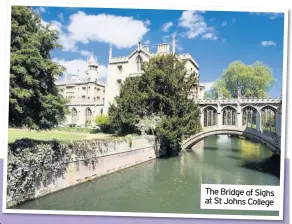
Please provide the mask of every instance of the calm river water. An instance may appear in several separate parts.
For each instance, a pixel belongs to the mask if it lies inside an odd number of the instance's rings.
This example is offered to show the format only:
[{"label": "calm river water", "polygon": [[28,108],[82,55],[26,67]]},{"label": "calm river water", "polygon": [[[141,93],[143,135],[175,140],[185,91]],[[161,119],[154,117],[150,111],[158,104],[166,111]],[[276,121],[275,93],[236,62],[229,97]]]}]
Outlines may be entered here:
[{"label": "calm river water", "polygon": [[220,136],[211,136],[196,145],[192,152],[188,152],[182,153],[179,157],[167,159],[158,159],[88,182],[79,185],[26,203],[16,208],[19,209],[63,210],[86,211],[142,212],[153,213],[177,213],[210,214],[257,215],[278,215],[278,212],[246,211],[200,210],[200,187],[202,183],[209,184],[234,184],[257,185],[279,185],[279,158],[274,156],[265,146],[251,142],[247,140],[222,135]]}]

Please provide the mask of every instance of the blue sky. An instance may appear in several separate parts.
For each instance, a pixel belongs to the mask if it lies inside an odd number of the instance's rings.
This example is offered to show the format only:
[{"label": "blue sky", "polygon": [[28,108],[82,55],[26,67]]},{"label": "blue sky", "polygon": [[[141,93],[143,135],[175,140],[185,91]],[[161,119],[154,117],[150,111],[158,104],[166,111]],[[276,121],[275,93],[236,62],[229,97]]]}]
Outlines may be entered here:
[{"label": "blue sky", "polygon": [[268,94],[272,97],[279,97],[282,86],[283,62],[284,15],[275,13],[264,13],[209,11],[153,10],[121,9],[71,8],[49,7],[33,7],[40,14],[44,24],[50,23],[52,28],[60,31],[59,43],[63,45],[65,49],[52,52],[52,58],[66,67],[69,74],[73,73],[82,72],[86,65],[86,61],[90,52],[94,51],[100,65],[101,79],[105,79],[108,60],[109,45],[113,44],[113,56],[126,56],[137,46],[137,42],[140,37],[142,42],[149,45],[152,52],[156,51],[157,44],[171,41],[171,35],[176,33],[177,47],[177,53],[190,53],[200,66],[200,82],[209,83],[207,87],[218,78],[232,61],[239,60],[249,65],[256,61],[260,61],[266,64],[272,69],[276,82]]}]

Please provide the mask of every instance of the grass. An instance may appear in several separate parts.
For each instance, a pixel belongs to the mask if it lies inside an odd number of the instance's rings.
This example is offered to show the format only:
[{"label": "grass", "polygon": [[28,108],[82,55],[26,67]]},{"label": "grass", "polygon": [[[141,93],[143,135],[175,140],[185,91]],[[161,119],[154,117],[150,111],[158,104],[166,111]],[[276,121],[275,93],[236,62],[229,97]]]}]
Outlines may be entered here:
[{"label": "grass", "polygon": [[61,131],[54,130],[50,131],[37,131],[31,130],[13,129],[9,129],[8,132],[8,142],[11,143],[18,139],[24,138],[28,138],[36,140],[42,140],[46,141],[53,140],[53,139],[66,141],[67,140],[71,140],[90,139],[107,139],[111,137],[111,135],[104,134],[100,133],[96,134],[82,133],[77,133]]}]

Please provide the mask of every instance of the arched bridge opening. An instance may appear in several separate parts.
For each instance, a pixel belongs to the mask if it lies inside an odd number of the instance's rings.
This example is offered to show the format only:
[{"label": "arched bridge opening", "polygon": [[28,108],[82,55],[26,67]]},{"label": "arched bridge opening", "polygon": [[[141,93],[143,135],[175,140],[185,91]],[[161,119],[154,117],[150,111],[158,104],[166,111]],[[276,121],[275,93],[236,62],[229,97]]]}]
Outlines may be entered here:
[{"label": "arched bridge opening", "polygon": [[260,132],[259,132],[252,128],[243,128],[241,129],[231,126],[228,127],[221,128],[211,127],[205,128],[200,132],[190,137],[184,141],[183,140],[182,147],[184,149],[189,149],[196,145],[196,144],[204,139],[204,138],[215,135],[225,135],[242,136],[249,140],[255,141],[265,145],[274,153],[276,154],[280,154],[280,140],[276,135],[274,136],[266,135]]}]

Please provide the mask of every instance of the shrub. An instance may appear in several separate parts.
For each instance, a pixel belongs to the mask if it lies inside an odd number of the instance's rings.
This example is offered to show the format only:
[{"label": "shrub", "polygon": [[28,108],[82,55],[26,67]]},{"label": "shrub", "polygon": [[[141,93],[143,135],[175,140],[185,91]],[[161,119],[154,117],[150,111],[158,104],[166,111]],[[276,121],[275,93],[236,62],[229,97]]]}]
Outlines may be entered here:
[{"label": "shrub", "polygon": [[96,117],[95,122],[98,127],[99,127],[102,132],[106,133],[110,133],[111,131],[111,125],[110,121],[109,116],[105,115],[100,115]]}]

